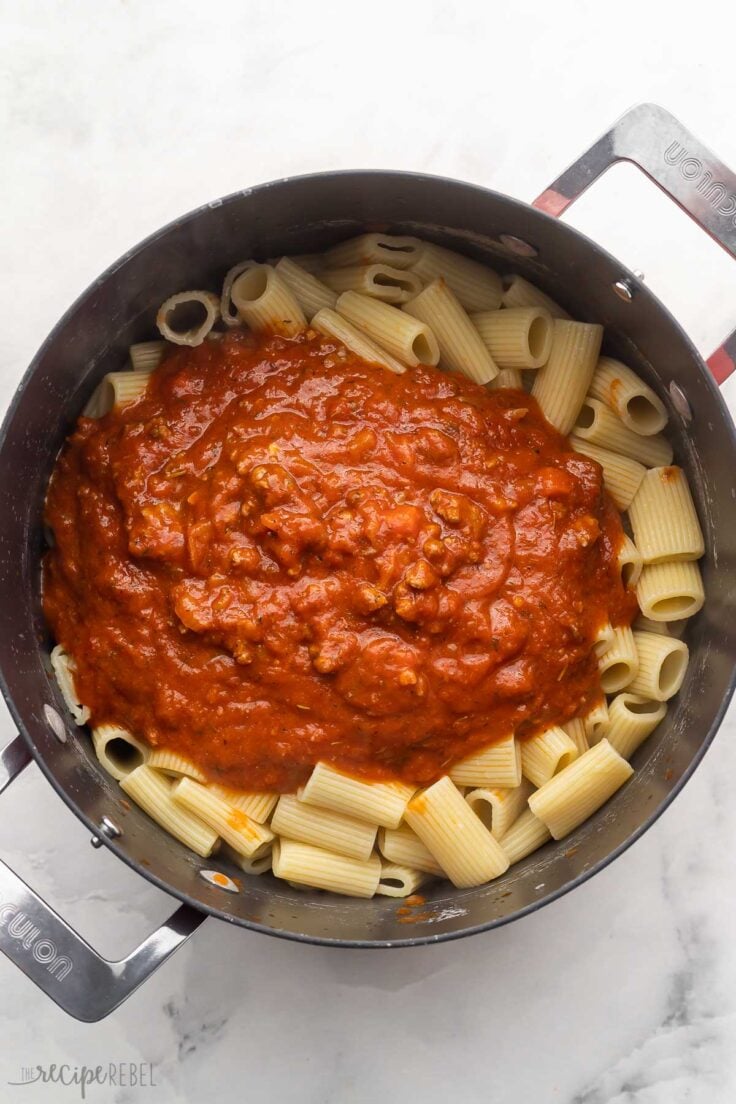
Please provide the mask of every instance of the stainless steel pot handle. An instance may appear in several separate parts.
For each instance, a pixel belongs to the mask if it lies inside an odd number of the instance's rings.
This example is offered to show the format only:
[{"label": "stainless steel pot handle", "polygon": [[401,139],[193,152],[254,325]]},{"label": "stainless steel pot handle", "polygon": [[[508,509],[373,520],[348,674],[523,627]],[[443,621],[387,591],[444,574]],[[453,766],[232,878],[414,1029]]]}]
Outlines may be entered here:
[{"label": "stainless steel pot handle", "polygon": [[[167,921],[124,958],[118,961],[109,961],[100,955],[15,873],[0,860],[0,949],[38,986],[62,1008],[76,1019],[88,1022],[98,1021],[113,1011],[173,953],[206,920],[206,915],[186,905],[180,906]],[[0,794],[30,761],[32,756],[22,736],[17,736],[0,754]]]},{"label": "stainless steel pot handle", "polygon": [[[672,115],[659,105],[647,103],[630,108],[611,128],[534,200],[533,206],[555,217],[561,215],[596,179],[617,162],[629,161],[638,167],[673,200],[705,231],[732,256],[736,259],[736,175],[699,141]],[[736,368],[736,329],[708,359],[707,363],[717,383],[721,384]]]}]

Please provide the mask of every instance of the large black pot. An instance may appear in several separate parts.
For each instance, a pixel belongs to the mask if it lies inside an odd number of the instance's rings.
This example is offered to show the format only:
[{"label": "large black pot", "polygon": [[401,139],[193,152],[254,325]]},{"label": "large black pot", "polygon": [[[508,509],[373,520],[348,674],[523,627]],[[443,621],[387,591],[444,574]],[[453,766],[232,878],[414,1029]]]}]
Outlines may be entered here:
[{"label": "large black pot", "polygon": [[[406,173],[348,172],[307,176],[250,188],[178,219],[126,255],[94,283],[57,325],[26,372],[5,421],[0,442],[0,659],[4,693],[21,735],[3,752],[0,789],[34,757],[55,789],[97,838],[148,879],[186,904],[123,963],[109,964],[88,946],[6,866],[0,862],[0,947],[55,1000],[79,1019],[99,1019],[126,997],[209,913],[255,930],[306,941],[346,946],[387,947],[445,940],[498,926],[558,897],[603,867],[648,828],[686,782],[713,737],[732,692],[736,649],[736,611],[734,599],[736,441],[730,417],[707,368],[683,331],[635,275],[583,235],[523,202],[457,181]],[[609,351],[620,356],[653,385],[668,406],[677,460],[685,467],[698,504],[707,550],[702,566],[708,602],[687,633],[692,659],[686,682],[667,719],[635,757],[636,775],[616,797],[561,845],[550,844],[488,886],[457,891],[443,881],[427,891],[427,904],[408,925],[392,899],[358,900],[298,893],[270,877],[242,878],[242,892],[229,894],[199,877],[202,867],[227,865],[195,856],[122,798],[119,788],[99,767],[86,734],[70,724],[48,668],[49,643],[40,603],[43,499],[54,458],[101,375],[123,365],[129,343],[151,337],[155,309],[170,294],[185,287],[217,287],[226,268],[243,258],[315,251],[368,227],[423,236],[496,266],[520,271],[552,293],[576,317],[605,324]],[[664,112],[650,105],[633,109],[536,202],[556,215],[611,162],[624,157],[635,160],[735,255],[732,209],[736,210],[736,179]],[[727,346],[714,362],[724,376],[729,364]]]}]

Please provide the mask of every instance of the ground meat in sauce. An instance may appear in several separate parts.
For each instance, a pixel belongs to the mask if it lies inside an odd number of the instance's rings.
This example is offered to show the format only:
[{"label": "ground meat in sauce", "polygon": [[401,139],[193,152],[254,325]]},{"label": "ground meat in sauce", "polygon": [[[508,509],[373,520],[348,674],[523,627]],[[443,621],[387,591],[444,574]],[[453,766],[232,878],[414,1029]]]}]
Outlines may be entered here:
[{"label": "ground meat in sauce", "polygon": [[467,753],[513,730],[522,736],[582,713],[601,693],[592,642],[600,624],[630,622],[636,602],[621,584],[615,556],[623,533],[619,515],[602,487],[600,466],[572,452],[527,394],[513,390],[488,391],[459,376],[421,367],[399,376],[363,362],[319,336],[256,338],[237,331],[198,348],[173,350],[153,376],[145,398],[98,421],[82,419],[57,464],[48,495],[47,518],[57,542],[44,561],[44,608],[53,633],[77,661],[76,687],[96,723],[116,721],[151,742],[186,754],[213,779],[244,789],[294,791],[320,758],[362,776],[429,783]]}]

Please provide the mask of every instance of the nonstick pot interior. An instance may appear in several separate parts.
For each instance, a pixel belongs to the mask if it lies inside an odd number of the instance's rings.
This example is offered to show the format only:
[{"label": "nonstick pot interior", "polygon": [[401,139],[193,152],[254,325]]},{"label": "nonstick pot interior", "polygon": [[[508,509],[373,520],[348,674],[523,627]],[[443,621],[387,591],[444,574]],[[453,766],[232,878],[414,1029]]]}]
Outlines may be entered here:
[{"label": "nonstick pot interior", "polygon": [[[147,878],[178,897],[232,921],[292,938],[349,945],[393,945],[453,938],[508,921],[555,898],[601,868],[645,830],[672,799],[702,757],[724,713],[732,689],[736,649],[736,609],[731,581],[736,557],[736,450],[731,419],[697,352],[665,309],[645,288],[638,288],[631,302],[623,302],[612,290],[613,283],[630,272],[578,232],[509,197],[450,180],[402,173],[350,172],[295,178],[244,191],[180,218],[119,260],[68,311],[33,360],[7,416],[0,441],[0,666],[10,710],[51,783],[93,833],[104,815],[121,827],[122,835],[107,845]],[[201,868],[234,870],[216,858],[201,861],[128,803],[96,762],[87,734],[71,725],[48,669],[49,639],[40,608],[40,559],[43,548],[42,504],[54,458],[94,386],[105,372],[123,367],[130,342],[153,338],[155,309],[173,292],[192,287],[218,289],[225,271],[239,260],[318,250],[365,229],[417,234],[459,250],[504,271],[519,271],[543,286],[576,317],[605,324],[607,350],[623,358],[653,385],[668,406],[677,461],[686,468],[698,505],[708,550],[702,565],[708,603],[687,631],[692,660],[684,688],[672,704],[666,720],[635,756],[636,775],[608,805],[561,844],[550,844],[487,887],[458,891],[442,882],[426,889],[426,904],[402,915],[401,901],[385,898],[363,901],[295,891],[267,876],[239,879],[243,891],[230,895],[200,878]],[[517,237],[536,248],[536,257],[520,257],[500,242],[501,234]],[[689,400],[691,419],[671,402],[672,384]],[[63,719],[67,739],[59,741],[57,713]]]}]

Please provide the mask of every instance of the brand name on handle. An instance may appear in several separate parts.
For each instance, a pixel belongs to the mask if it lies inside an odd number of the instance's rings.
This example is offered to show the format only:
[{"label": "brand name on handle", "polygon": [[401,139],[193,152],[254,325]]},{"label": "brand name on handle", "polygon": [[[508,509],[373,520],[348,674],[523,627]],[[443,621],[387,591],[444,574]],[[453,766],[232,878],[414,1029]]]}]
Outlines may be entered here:
[{"label": "brand name on handle", "polygon": [[690,155],[685,147],[675,139],[664,153],[664,160],[668,165],[677,167],[683,178],[691,183],[697,181],[696,190],[717,213],[730,218],[732,224],[736,229],[736,197],[722,181],[715,180],[712,173],[704,168],[702,161]]},{"label": "brand name on handle", "polygon": [[46,970],[60,981],[67,977],[74,967],[70,957],[59,953],[54,943],[47,938],[41,936],[41,931],[33,922],[15,903],[0,903],[0,929],[5,929],[10,937],[20,942],[24,949],[31,952],[35,961],[45,966]]}]

